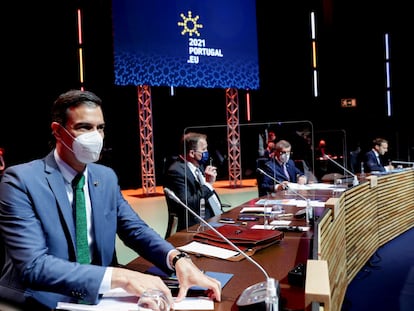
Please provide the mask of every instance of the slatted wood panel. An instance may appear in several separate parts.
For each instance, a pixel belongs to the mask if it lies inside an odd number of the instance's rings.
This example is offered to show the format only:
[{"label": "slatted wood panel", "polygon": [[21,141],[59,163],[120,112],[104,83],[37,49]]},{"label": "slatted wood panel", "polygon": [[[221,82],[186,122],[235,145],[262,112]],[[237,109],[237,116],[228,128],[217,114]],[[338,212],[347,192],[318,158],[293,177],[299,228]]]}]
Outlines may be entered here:
[{"label": "slatted wood panel", "polygon": [[345,227],[346,235],[347,278],[348,284],[358,272],[366,261],[371,257],[378,247],[378,233],[377,210],[377,188],[371,188],[369,183],[365,183],[350,190],[345,193],[345,205],[346,223]]},{"label": "slatted wood panel", "polygon": [[338,201],[339,207],[337,212],[333,218],[333,214],[330,210],[320,221],[318,227],[320,242],[319,259],[326,260],[328,263],[329,278],[331,290],[331,310],[339,310],[337,306],[341,306],[347,286],[346,279],[347,272],[346,267],[345,229],[345,215],[343,205],[344,198],[342,196]]},{"label": "slatted wood panel", "polygon": [[405,171],[391,175],[385,176],[379,179],[378,196],[379,241],[380,246],[388,242],[407,230],[414,226],[414,174],[406,174]]},{"label": "slatted wood panel", "polygon": [[317,225],[318,233],[318,259],[327,260],[331,290],[331,310],[340,310],[344,299],[347,287],[358,272],[379,247],[414,226],[414,169],[378,177],[376,186],[372,187],[368,181],[344,192],[338,200],[338,213],[333,215],[331,211],[327,212]]}]

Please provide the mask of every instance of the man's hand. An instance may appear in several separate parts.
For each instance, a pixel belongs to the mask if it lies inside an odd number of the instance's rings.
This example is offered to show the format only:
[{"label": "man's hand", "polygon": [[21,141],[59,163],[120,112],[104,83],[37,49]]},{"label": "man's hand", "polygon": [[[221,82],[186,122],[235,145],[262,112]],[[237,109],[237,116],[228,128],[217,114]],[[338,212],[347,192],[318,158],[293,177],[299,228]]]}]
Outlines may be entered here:
[{"label": "man's hand", "polygon": [[306,176],[302,175],[298,177],[298,184],[303,185],[305,185],[307,182],[307,180]]},{"label": "man's hand", "polygon": [[275,191],[280,191],[289,189],[288,188],[289,181],[288,183],[288,181],[284,181],[279,184],[276,184],[275,187]]},{"label": "man's hand", "polygon": [[217,301],[221,301],[221,283],[217,280],[206,275],[189,259],[182,259],[178,260],[175,266],[176,272],[177,277],[179,282],[179,291],[175,301],[180,301],[185,298],[189,289],[193,286],[199,286],[207,288],[207,293],[208,297]]},{"label": "man's hand", "polygon": [[166,296],[170,305],[173,305],[174,301],[170,290],[161,279],[160,277],[155,276],[135,271],[122,268],[113,268],[111,284],[111,288],[122,288],[129,293],[137,296],[141,296],[146,290],[151,289],[158,289],[162,291]]},{"label": "man's hand", "polygon": [[204,171],[206,182],[212,184],[216,181],[217,173],[217,167],[209,165],[205,168],[205,173]]}]

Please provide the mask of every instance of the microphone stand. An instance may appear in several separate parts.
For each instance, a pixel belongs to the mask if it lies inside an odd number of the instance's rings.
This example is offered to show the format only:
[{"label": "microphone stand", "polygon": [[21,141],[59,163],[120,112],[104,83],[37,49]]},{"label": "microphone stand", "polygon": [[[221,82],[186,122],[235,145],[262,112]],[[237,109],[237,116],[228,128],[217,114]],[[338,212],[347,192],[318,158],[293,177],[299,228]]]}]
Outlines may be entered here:
[{"label": "microphone stand", "polygon": [[[253,264],[265,275],[266,279],[266,298],[265,302],[266,306],[266,311],[278,311],[278,297],[276,289],[276,282],[274,278],[271,278],[261,265],[260,265],[249,256],[247,255],[237,246],[216,229],[180,200],[173,191],[168,188],[164,188],[164,193],[170,198],[176,202],[181,205],[209,228],[211,229],[227,243],[240,253],[249,261]],[[264,285],[262,281],[260,283],[253,285],[256,286],[261,287]],[[252,287],[248,287],[245,291],[250,289]]]},{"label": "microphone stand", "polygon": [[[295,190],[288,187],[286,188],[288,189],[301,198],[306,201],[306,222],[309,224],[313,218],[313,210],[310,203],[310,199],[306,198],[306,197]],[[279,184],[285,187],[287,185],[285,185],[281,182],[272,176],[267,173],[263,170],[259,168],[257,168],[257,170],[259,173],[264,175],[268,177],[278,184]]]},{"label": "microphone stand", "polygon": [[332,159],[327,155],[325,153],[324,158],[329,160],[336,165],[352,176],[353,176],[353,186],[355,186],[359,185],[359,181],[358,180],[357,175],[356,175]]},{"label": "microphone stand", "polygon": [[414,167],[414,162],[401,161],[397,161],[393,160],[391,162],[396,164],[407,165],[412,165],[413,169]]}]

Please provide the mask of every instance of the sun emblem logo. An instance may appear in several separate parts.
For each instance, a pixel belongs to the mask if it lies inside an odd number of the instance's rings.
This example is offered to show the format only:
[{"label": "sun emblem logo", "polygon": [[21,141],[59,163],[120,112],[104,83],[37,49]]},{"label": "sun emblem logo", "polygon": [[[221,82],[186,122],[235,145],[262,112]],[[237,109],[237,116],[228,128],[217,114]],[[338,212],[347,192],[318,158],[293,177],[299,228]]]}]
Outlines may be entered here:
[{"label": "sun emblem logo", "polygon": [[182,12],[180,15],[183,20],[182,22],[178,22],[178,26],[182,26],[183,28],[181,34],[184,35],[187,33],[191,36],[194,34],[198,35],[196,36],[201,36],[198,30],[199,28],[203,28],[203,25],[197,23],[199,16],[192,17],[192,12],[188,10],[188,16],[185,16]]}]

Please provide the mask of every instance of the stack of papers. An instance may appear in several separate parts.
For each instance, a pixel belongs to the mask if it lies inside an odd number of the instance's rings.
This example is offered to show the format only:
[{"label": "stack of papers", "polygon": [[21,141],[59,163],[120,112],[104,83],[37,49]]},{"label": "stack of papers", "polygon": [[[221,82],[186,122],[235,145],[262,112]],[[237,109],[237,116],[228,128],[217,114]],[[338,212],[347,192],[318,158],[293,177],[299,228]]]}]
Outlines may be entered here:
[{"label": "stack of papers", "polygon": [[178,247],[179,250],[190,253],[194,254],[198,254],[223,259],[228,259],[235,256],[239,255],[239,252],[227,249],[202,243],[195,241],[190,242],[190,243],[183,246]]},{"label": "stack of papers", "polygon": [[[107,294],[106,293],[97,305],[89,305],[72,303],[60,302],[58,304],[56,310],[79,311],[140,311],[144,311],[138,308],[137,301],[138,303],[138,297],[130,295],[120,288],[110,290]],[[214,310],[214,301],[206,297],[187,297],[180,302],[174,304],[173,310]]]},{"label": "stack of papers", "polygon": [[[287,205],[301,207],[306,207],[307,203],[307,200],[287,199],[280,200],[274,199],[258,199],[260,200],[256,201],[255,205],[266,205],[266,209],[271,208],[270,205],[272,206],[277,205]],[[264,213],[265,209],[265,207],[246,207],[242,208],[241,213],[246,213],[253,210],[254,209],[257,211],[261,209],[261,212]],[[310,200],[310,205],[313,207],[323,207],[325,206],[325,202],[318,201],[314,200]]]}]

